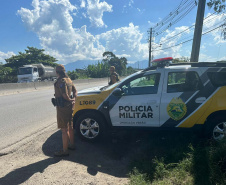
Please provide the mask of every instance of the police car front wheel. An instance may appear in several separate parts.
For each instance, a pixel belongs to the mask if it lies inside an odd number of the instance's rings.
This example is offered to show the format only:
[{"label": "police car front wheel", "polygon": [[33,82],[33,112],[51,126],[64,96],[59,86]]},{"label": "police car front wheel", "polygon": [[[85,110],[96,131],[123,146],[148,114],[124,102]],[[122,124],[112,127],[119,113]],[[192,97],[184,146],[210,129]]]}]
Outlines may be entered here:
[{"label": "police car front wheel", "polygon": [[87,114],[81,115],[78,119],[75,126],[76,126],[76,131],[81,138],[88,141],[94,141],[98,139],[102,136],[103,136],[104,132],[104,126],[103,122],[104,122],[100,115],[93,114],[89,113]]}]

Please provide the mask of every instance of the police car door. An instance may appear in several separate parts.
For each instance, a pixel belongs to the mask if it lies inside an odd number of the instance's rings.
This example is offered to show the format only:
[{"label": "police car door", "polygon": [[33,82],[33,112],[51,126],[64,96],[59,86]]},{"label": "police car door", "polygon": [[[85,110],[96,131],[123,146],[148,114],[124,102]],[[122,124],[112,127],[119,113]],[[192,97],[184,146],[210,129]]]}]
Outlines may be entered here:
[{"label": "police car door", "polygon": [[206,99],[204,96],[199,93],[203,86],[201,81],[199,77],[200,71],[197,69],[167,69],[166,67],[165,71],[163,88],[161,101],[160,114],[160,127],[176,127],[180,125],[184,120],[190,116],[192,112],[194,112],[196,108],[202,104]]},{"label": "police car door", "polygon": [[156,127],[159,126],[159,110],[161,91],[162,85],[161,72],[150,72],[148,73],[143,73],[136,76],[126,81],[119,86],[123,92],[122,96],[118,100],[110,111],[110,115],[111,121],[113,126],[152,126]]}]

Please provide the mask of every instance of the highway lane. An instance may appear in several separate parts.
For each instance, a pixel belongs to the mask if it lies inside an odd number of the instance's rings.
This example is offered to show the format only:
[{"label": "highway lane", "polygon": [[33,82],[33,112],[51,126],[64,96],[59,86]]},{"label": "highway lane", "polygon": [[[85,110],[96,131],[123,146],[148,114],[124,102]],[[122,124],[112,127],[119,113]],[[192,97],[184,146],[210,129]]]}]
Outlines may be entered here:
[{"label": "highway lane", "polygon": [[[0,150],[6,148],[19,141],[41,130],[46,127],[50,126],[52,124],[56,124],[56,110],[53,106],[51,102],[51,98],[53,97],[54,91],[53,87],[51,87],[46,89],[17,94],[1,96],[0,97]],[[96,83],[92,83],[80,84],[76,85],[77,90],[80,91],[80,90],[96,86],[106,85],[108,83],[101,81]]]}]

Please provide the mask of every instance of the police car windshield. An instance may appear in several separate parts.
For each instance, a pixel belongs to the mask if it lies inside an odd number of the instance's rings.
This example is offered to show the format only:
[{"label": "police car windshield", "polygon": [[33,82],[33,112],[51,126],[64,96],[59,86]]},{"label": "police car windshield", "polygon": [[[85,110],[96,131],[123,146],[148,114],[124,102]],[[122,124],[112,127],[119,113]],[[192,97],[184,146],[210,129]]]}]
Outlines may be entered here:
[{"label": "police car windshield", "polygon": [[107,87],[100,90],[108,90],[113,88],[117,86],[121,83],[134,76],[142,72],[140,71],[137,72],[132,74],[128,76],[122,80],[115,83],[109,86],[105,86]]}]

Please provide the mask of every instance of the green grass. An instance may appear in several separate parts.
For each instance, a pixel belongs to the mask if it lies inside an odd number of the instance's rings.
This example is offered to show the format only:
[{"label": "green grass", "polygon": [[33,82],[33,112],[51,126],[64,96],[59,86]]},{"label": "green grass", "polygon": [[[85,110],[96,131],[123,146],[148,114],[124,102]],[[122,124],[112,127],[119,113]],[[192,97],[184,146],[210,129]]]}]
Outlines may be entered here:
[{"label": "green grass", "polygon": [[216,142],[209,140],[197,138],[196,136],[191,133],[175,133],[171,134],[167,133],[152,133],[144,137],[140,145],[140,149],[136,153],[131,163],[129,176],[130,180],[129,185],[144,185],[148,184],[165,185],[173,184],[174,185],[189,184],[187,185],[194,184],[207,185],[216,184],[221,185],[226,184],[226,140],[220,142]]}]

